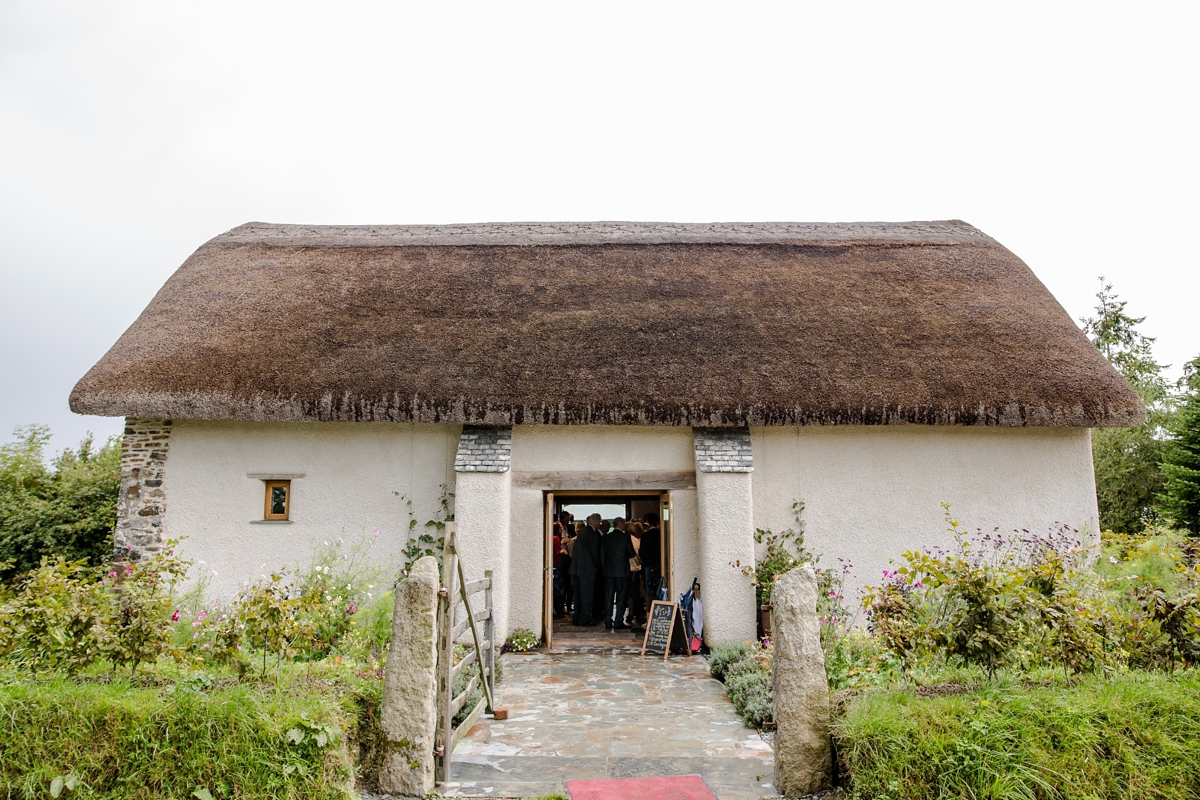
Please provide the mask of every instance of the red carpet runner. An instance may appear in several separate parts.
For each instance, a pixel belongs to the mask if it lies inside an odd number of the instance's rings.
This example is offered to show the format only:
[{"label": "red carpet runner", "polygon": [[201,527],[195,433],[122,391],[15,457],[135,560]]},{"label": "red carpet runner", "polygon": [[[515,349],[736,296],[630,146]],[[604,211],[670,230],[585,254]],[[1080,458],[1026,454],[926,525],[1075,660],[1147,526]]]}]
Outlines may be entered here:
[{"label": "red carpet runner", "polygon": [[714,795],[698,775],[668,777],[567,781],[565,785],[571,800],[645,800],[649,798],[656,800],[715,800]]}]

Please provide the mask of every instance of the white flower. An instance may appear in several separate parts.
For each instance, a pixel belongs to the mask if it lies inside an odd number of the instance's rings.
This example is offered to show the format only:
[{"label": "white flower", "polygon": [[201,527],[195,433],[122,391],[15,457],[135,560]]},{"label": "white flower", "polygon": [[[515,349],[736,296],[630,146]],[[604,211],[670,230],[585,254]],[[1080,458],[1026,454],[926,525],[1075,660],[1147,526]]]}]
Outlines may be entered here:
[{"label": "white flower", "polygon": [[1110,563],[1115,564],[1116,564],[1120,563],[1118,559],[1114,556],[1110,556],[1109,559]]}]

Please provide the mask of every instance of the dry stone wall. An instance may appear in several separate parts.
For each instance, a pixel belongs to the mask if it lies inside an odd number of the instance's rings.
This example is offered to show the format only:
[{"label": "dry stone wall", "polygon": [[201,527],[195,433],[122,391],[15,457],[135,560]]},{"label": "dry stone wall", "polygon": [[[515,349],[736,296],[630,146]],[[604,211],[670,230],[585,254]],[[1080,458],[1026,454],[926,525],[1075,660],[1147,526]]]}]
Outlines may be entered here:
[{"label": "dry stone wall", "polygon": [[166,537],[166,522],[167,500],[165,477],[171,434],[172,420],[138,418],[127,418],[122,446],[120,494],[118,498],[117,521],[114,539],[115,559],[135,559],[159,550]]}]

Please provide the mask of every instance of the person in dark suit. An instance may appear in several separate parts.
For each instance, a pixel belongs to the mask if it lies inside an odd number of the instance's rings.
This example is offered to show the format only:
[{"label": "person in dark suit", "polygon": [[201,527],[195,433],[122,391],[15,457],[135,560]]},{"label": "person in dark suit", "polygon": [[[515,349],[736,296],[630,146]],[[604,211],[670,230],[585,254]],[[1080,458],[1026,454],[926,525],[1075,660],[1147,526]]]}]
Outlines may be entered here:
[{"label": "person in dark suit", "polygon": [[588,517],[587,524],[576,538],[572,550],[572,563],[571,567],[575,602],[573,614],[573,624],[579,626],[588,626],[596,624],[591,620],[593,607],[596,578],[602,564],[600,523],[601,519],[600,514],[594,514]]},{"label": "person in dark suit", "polygon": [[623,623],[628,597],[630,569],[630,559],[636,555],[624,519],[619,517],[614,520],[614,528],[604,536],[601,543],[602,555],[602,567],[604,578],[604,591],[602,608],[606,630],[627,630],[629,626]]},{"label": "person in dark suit", "polygon": [[646,527],[641,540],[640,549],[640,556],[643,566],[643,573],[645,580],[645,588],[649,603],[658,599],[657,594],[661,577],[662,538],[658,514],[651,512],[646,514],[644,518]]}]

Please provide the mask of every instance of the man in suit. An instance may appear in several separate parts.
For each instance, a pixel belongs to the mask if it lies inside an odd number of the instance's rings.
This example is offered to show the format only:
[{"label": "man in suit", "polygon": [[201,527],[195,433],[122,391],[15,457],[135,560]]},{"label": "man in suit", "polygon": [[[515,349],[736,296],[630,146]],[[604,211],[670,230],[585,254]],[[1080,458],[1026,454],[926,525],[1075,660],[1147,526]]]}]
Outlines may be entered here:
[{"label": "man in suit", "polygon": [[649,603],[658,600],[657,593],[661,577],[662,540],[658,514],[651,512],[646,514],[644,518],[646,527],[641,540],[640,553],[645,581],[645,588]]},{"label": "man in suit", "polygon": [[574,590],[574,599],[573,624],[579,626],[588,626],[596,624],[591,620],[594,600],[596,576],[602,564],[600,523],[601,519],[600,514],[593,514],[587,518],[587,525],[576,539],[572,549],[571,573]]},{"label": "man in suit", "polygon": [[614,529],[604,536],[601,543],[604,580],[604,591],[602,609],[604,613],[604,622],[606,630],[627,630],[628,626],[623,623],[628,595],[630,570],[629,565],[630,561],[636,554],[624,519],[619,517],[614,520]]}]

